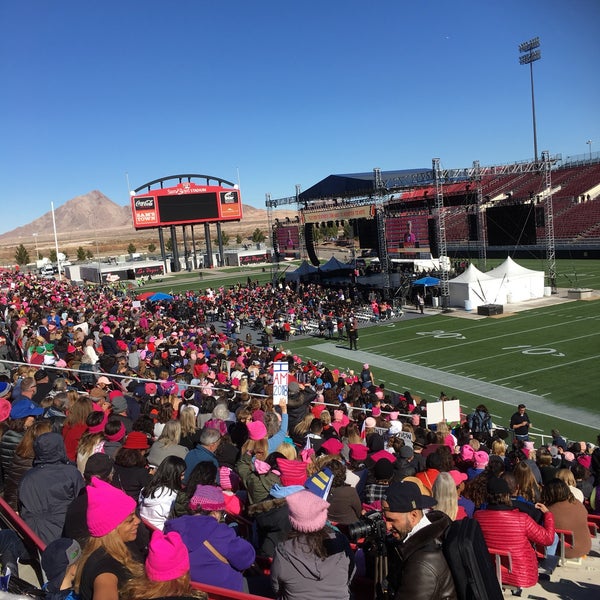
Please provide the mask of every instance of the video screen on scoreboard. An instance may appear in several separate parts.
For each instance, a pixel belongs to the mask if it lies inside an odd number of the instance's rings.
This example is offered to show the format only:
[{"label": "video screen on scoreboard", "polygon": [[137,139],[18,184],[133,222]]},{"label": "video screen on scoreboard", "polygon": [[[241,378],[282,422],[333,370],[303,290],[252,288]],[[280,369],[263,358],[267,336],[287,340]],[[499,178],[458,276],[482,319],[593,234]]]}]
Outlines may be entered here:
[{"label": "video screen on scoreboard", "polygon": [[217,201],[217,193],[206,192],[205,193],[191,194],[179,196],[157,196],[158,205],[161,222],[166,224],[175,222],[200,220],[207,219],[213,219],[217,220],[219,216]]}]

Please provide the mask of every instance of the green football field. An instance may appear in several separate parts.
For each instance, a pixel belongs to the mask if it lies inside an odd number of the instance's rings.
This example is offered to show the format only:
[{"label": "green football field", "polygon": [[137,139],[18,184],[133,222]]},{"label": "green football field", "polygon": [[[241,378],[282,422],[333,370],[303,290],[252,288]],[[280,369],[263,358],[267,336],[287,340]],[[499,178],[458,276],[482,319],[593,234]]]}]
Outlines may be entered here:
[{"label": "green football field", "polygon": [[[295,352],[333,366],[360,370],[363,361],[372,365],[376,381],[385,382],[386,388],[398,391],[409,390],[430,401],[437,399],[442,390],[450,397],[458,397],[466,413],[483,402],[493,415],[495,424],[506,426],[519,401],[526,404],[536,432],[549,434],[551,428],[556,428],[571,439],[584,439],[595,442],[600,429],[600,404],[598,394],[600,363],[600,303],[593,301],[578,301],[517,313],[511,316],[470,320],[441,315],[381,324],[361,329],[357,361],[348,353],[344,342],[337,344],[334,352],[328,342],[326,351],[320,351],[321,340],[311,339],[293,341],[290,345]],[[411,376],[411,365],[428,368],[428,379]]]},{"label": "green football field", "polygon": [[[312,358],[341,369],[359,369],[364,361],[372,364],[376,380],[397,391],[409,390],[431,401],[437,399],[442,389],[449,397],[459,397],[463,410],[468,412],[481,402],[487,405],[493,415],[495,424],[506,426],[522,394],[528,395],[525,401],[536,432],[547,434],[556,427],[567,437],[595,442],[600,429],[600,301],[578,301],[524,311],[501,318],[489,318],[476,321],[439,315],[361,328],[359,344],[360,357],[349,354],[344,343],[333,347],[316,338],[294,339],[284,345],[305,358]],[[183,273],[148,287],[167,292],[245,283],[248,276],[253,280],[268,281],[269,267],[249,269],[230,269],[205,273],[200,280],[198,273]],[[556,260],[557,285],[561,288],[576,287],[600,289],[600,260]],[[546,262],[540,259],[517,259],[518,264],[528,268],[543,270]],[[407,365],[431,370],[425,378],[411,374]],[[493,268],[503,261],[489,259],[486,268]],[[457,377],[461,385],[452,386]]]}]

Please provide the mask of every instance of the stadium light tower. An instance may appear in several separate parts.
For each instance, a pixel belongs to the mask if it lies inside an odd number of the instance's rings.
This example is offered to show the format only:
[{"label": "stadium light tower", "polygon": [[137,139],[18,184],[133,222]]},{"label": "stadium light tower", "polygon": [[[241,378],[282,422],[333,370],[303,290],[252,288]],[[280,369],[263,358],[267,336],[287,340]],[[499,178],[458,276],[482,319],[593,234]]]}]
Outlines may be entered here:
[{"label": "stadium light tower", "polygon": [[539,36],[532,39],[519,45],[519,63],[522,65],[529,64],[530,68],[531,93],[532,105],[533,128],[534,146],[534,154],[535,162],[538,163],[537,137],[534,92],[533,67],[533,63],[541,58],[540,43]]}]

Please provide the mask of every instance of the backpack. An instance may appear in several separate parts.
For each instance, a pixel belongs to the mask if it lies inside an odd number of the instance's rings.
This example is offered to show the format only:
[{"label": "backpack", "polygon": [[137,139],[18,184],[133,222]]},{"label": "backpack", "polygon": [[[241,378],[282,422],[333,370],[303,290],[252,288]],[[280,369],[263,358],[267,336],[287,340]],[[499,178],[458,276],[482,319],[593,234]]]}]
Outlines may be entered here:
[{"label": "backpack", "polygon": [[458,600],[503,600],[502,588],[497,578],[494,566],[479,524],[475,519],[466,518],[451,523],[446,532],[442,546],[442,550],[451,572],[455,585]]}]

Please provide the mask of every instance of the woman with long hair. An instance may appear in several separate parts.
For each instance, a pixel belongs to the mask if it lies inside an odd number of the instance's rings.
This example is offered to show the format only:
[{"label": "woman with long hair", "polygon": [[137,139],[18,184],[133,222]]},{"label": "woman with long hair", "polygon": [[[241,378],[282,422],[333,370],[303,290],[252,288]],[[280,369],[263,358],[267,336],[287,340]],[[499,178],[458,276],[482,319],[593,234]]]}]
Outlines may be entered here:
[{"label": "woman with long hair", "polygon": [[163,530],[164,522],[170,517],[173,506],[178,494],[182,488],[182,481],[186,466],[185,460],[176,456],[168,456],[162,462],[155,472],[147,486],[141,491],[139,506],[139,513],[141,518],[158,529]]},{"label": "woman with long hair", "polygon": [[87,429],[86,419],[93,409],[91,399],[86,396],[79,396],[72,405],[68,408],[66,419],[62,429],[62,435],[64,440],[67,456],[74,463],[77,458],[77,450],[79,441]]},{"label": "woman with long hair", "polygon": [[527,463],[523,461],[519,461],[515,466],[513,473],[515,477],[517,485],[517,494],[528,502],[534,504],[540,500],[541,489],[537,482],[531,469]]},{"label": "woman with long hair", "polygon": [[350,550],[348,541],[344,535],[327,524],[329,503],[310,491],[303,489],[286,497],[292,529],[287,540],[277,545],[271,567],[271,585],[277,597],[283,600],[299,600],[310,597],[321,597],[330,600],[346,600],[350,598],[349,586],[354,574],[353,554]]},{"label": "woman with long hair", "polygon": [[194,599],[207,599],[207,594],[201,591],[193,589],[190,582],[190,564],[188,551],[177,532],[171,532],[165,535],[160,531],[154,531],[148,547],[148,554],[145,564],[144,572],[139,576],[129,581],[122,592],[123,600],[145,600],[171,598]]},{"label": "woman with long hair", "polygon": [[34,441],[42,434],[52,431],[52,424],[50,420],[44,420],[36,422],[26,430],[23,437],[16,448],[8,469],[4,471],[4,498],[9,505],[16,511],[17,510],[18,490],[19,484],[25,473],[32,468],[35,456],[34,449]]},{"label": "woman with long hair", "polygon": [[167,456],[177,456],[184,459],[188,452],[187,448],[179,443],[181,438],[181,425],[179,421],[175,420],[170,420],[165,425],[159,437],[152,445],[147,457],[149,465],[157,468]]},{"label": "woman with long hair", "polygon": [[91,455],[103,451],[105,441],[104,430],[106,424],[108,420],[108,414],[103,411],[91,411],[86,418],[87,431],[81,437],[78,443],[76,460],[78,470],[83,474],[87,460]]},{"label": "woman with long hair", "polygon": [[453,521],[466,517],[466,513],[463,507],[459,507],[457,487],[453,476],[448,472],[441,472],[434,482],[432,491],[433,497],[437,500],[436,509],[445,513]]},{"label": "woman with long hair", "polygon": [[548,482],[542,490],[542,501],[553,515],[556,529],[572,531],[573,535],[572,545],[564,547],[565,557],[569,559],[576,559],[588,554],[591,549],[591,540],[587,524],[588,512],[580,501],[576,499],[566,483],[560,479],[556,478]]},{"label": "woman with long hair", "polygon": [[135,541],[140,521],[135,512],[136,504],[134,500],[108,483],[94,477],[86,488],[88,497],[87,522],[90,534],[78,566],[74,587],[81,600],[119,600],[119,591],[131,577],[139,577],[142,572],[142,565],[134,559],[126,543]]},{"label": "woman with long hair", "polygon": [[200,441],[200,431],[197,426],[196,422],[197,408],[191,405],[186,405],[181,408],[178,416],[181,427],[181,435],[180,444],[189,450],[193,450]]}]

